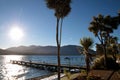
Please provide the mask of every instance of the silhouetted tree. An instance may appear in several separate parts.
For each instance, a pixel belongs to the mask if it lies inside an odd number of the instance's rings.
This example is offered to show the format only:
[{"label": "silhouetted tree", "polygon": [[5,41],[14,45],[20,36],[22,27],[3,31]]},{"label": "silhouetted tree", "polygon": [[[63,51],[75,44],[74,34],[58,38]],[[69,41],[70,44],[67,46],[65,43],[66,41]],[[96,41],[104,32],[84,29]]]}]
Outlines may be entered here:
[{"label": "silhouetted tree", "polygon": [[[57,47],[57,51],[58,55],[57,53],[58,59],[58,80],[60,80],[60,64],[61,66],[60,61],[60,52],[61,42],[62,32],[62,28],[63,18],[67,16],[71,10],[70,4],[71,2],[71,0],[46,0],[47,7],[50,9],[53,9],[55,12],[54,16],[55,15],[57,19],[56,30],[56,39]],[[59,27],[59,23],[61,20],[61,24]]]},{"label": "silhouetted tree", "polygon": [[83,37],[85,38],[80,39],[80,43],[84,50],[83,49],[83,53],[85,56],[86,65],[86,69],[87,75],[90,69],[90,64],[89,66],[90,62],[91,56],[89,52],[89,48],[91,48],[93,44],[93,42],[92,38],[88,37]]},{"label": "silhouetted tree", "polygon": [[111,36],[109,40],[109,43],[107,47],[107,53],[111,54],[113,57],[116,62],[116,54],[120,53],[119,52],[118,42],[118,38],[116,37]]},{"label": "silhouetted tree", "polygon": [[113,30],[118,28],[119,22],[119,16],[115,17],[112,17],[108,15],[109,16],[104,16],[100,14],[100,15],[97,16],[99,17],[93,17],[93,19],[91,23],[90,24],[89,28],[88,28],[90,32],[93,32],[96,38],[97,37],[101,43],[105,59],[105,64],[103,65],[107,66],[107,60],[106,47],[108,43],[106,42],[109,40],[111,32],[112,34],[113,32]]},{"label": "silhouetted tree", "polygon": [[103,46],[101,44],[97,44],[96,42],[96,53],[101,56],[101,55],[105,54],[103,53],[104,51],[103,50]]}]

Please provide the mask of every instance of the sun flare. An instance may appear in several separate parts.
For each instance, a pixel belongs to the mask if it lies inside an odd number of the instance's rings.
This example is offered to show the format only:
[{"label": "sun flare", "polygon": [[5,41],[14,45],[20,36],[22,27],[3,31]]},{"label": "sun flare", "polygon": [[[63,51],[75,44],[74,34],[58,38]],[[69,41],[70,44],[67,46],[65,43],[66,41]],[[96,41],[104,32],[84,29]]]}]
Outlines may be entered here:
[{"label": "sun flare", "polygon": [[22,39],[24,35],[23,30],[20,28],[16,26],[17,27],[12,27],[9,32],[9,37],[13,40],[22,40]]}]

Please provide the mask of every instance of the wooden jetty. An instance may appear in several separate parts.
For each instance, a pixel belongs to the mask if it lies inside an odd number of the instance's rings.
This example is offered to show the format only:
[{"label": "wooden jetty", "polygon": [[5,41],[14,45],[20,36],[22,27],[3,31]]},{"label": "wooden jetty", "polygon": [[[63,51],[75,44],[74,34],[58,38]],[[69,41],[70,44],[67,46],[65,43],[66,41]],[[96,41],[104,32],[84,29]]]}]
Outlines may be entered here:
[{"label": "wooden jetty", "polygon": [[[52,71],[57,71],[58,64],[57,66],[57,64],[45,63],[36,62],[26,61],[21,61],[11,60],[10,63],[15,64],[21,65],[25,66],[38,68],[41,69],[46,69]],[[61,69],[62,71],[66,68],[70,70],[73,69],[80,69],[78,70],[82,69],[86,69],[87,68],[78,66],[74,66],[70,65],[72,66],[66,65],[61,65]]]}]

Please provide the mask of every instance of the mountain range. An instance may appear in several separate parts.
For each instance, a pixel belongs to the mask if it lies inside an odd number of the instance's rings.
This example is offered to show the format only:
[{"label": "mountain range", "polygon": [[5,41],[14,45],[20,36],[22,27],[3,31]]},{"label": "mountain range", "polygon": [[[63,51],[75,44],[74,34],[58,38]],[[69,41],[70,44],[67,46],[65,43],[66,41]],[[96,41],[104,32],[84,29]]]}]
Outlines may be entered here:
[{"label": "mountain range", "polygon": [[[0,49],[0,54],[4,54],[2,55],[7,54],[21,54],[21,55],[25,54],[25,55],[29,54],[33,54],[48,55],[57,55],[57,47],[55,46],[40,46],[32,45],[30,46],[26,46],[12,47],[8,48],[4,50]],[[61,49],[61,55],[77,55],[82,54],[83,50],[84,49],[80,46],[74,45],[65,45],[67,46],[62,46]],[[90,50],[90,53],[95,53],[95,51],[94,50]]]}]

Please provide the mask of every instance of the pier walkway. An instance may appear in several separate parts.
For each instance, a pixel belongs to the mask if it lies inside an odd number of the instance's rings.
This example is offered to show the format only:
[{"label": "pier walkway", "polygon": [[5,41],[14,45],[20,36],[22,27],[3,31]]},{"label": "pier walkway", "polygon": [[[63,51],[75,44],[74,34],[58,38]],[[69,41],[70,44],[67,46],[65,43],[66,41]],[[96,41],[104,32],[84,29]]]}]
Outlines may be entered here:
[{"label": "pier walkway", "polygon": [[[57,66],[57,64],[45,63],[36,62],[26,61],[21,61],[11,60],[10,63],[15,64],[21,65],[25,66],[38,68],[41,69],[47,69],[51,71],[57,71],[58,64]],[[65,68],[70,69],[68,70],[75,69],[80,69],[78,70],[82,69],[86,69],[87,68],[78,66],[74,66],[70,65],[72,66],[66,65],[61,65],[61,70],[63,70]]]}]

